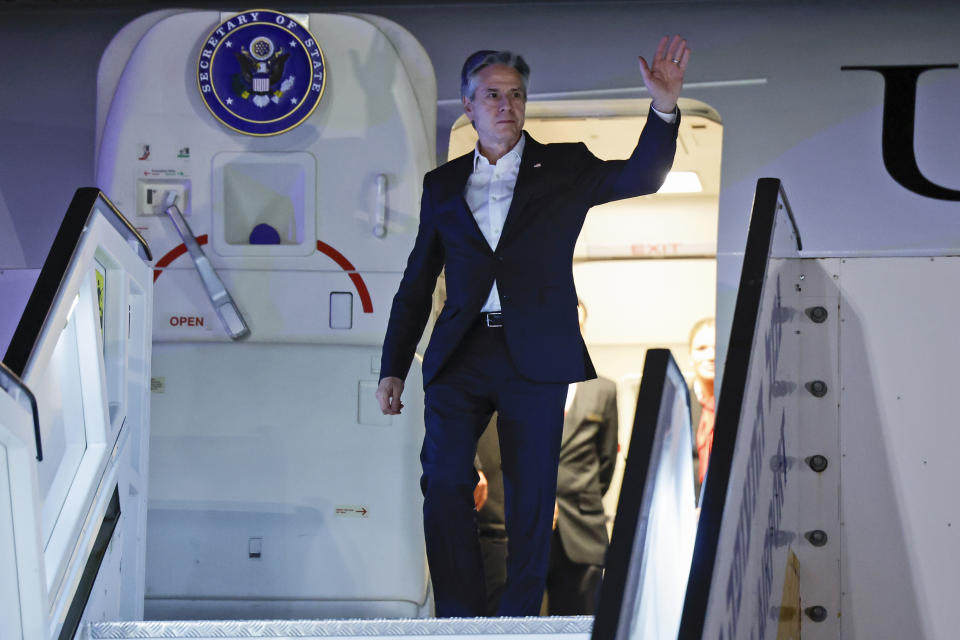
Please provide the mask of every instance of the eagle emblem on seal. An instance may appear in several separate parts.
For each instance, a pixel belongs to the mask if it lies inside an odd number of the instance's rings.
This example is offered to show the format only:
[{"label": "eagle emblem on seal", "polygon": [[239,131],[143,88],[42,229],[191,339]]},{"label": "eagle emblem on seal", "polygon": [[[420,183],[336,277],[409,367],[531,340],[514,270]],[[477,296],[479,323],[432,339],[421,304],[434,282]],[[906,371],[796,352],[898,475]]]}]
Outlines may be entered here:
[{"label": "eagle emblem on seal", "polygon": [[235,55],[242,72],[234,75],[234,92],[243,99],[250,99],[257,107],[262,108],[271,102],[277,103],[286,91],[294,85],[296,79],[292,74],[284,79],[284,67],[290,54],[281,48],[277,48],[269,37],[259,36],[250,41],[249,48],[243,47]]}]

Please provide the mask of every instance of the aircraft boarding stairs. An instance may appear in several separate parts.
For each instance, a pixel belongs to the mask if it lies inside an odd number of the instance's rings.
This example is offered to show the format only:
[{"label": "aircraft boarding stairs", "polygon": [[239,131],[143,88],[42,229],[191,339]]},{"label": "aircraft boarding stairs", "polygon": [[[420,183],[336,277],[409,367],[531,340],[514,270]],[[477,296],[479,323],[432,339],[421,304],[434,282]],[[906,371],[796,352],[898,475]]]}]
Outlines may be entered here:
[{"label": "aircraft boarding stairs", "polygon": [[930,291],[916,283],[939,281],[956,291],[960,270],[956,257],[802,258],[800,239],[780,182],[764,178],[758,185],[721,388],[712,458],[697,519],[693,502],[687,383],[667,350],[651,350],[647,355],[598,613],[594,618],[143,621],[145,529],[149,440],[151,277],[149,248],[97,189],[79,189],[35,286],[0,370],[0,549],[0,637],[24,639],[430,637],[777,638],[948,637],[950,607],[934,608],[957,573],[956,540],[948,536],[954,509],[942,471],[951,462],[929,413],[918,421],[913,413],[935,405],[930,379],[918,377],[940,351],[958,360],[948,313],[925,324],[935,350],[891,343],[889,335],[929,315]]}]

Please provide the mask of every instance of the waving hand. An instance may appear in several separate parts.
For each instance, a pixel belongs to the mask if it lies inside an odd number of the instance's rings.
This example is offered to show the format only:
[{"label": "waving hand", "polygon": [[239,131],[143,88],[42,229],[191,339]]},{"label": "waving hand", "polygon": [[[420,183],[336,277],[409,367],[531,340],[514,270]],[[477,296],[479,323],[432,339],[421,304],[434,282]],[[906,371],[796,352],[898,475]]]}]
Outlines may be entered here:
[{"label": "waving hand", "polygon": [[639,57],[640,69],[643,80],[653,100],[653,107],[659,111],[666,113],[673,112],[677,102],[683,82],[684,75],[690,56],[690,50],[685,39],[676,34],[668,44],[668,37],[664,36],[659,43],[652,61],[649,65],[643,57]]}]

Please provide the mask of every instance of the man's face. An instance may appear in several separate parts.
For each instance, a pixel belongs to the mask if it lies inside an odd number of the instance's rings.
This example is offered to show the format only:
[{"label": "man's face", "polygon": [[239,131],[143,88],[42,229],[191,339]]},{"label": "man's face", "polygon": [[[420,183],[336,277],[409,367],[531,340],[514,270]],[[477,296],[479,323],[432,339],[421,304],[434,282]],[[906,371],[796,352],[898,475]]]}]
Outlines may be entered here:
[{"label": "man's face", "polygon": [[703,380],[713,380],[715,376],[715,328],[711,326],[704,326],[695,334],[690,346],[695,376]]},{"label": "man's face", "polygon": [[524,121],[526,97],[521,75],[514,68],[501,64],[495,64],[484,68],[475,76],[476,82],[473,97],[463,97],[465,114],[473,122],[478,134],[481,146],[510,145],[516,143],[522,133]]}]

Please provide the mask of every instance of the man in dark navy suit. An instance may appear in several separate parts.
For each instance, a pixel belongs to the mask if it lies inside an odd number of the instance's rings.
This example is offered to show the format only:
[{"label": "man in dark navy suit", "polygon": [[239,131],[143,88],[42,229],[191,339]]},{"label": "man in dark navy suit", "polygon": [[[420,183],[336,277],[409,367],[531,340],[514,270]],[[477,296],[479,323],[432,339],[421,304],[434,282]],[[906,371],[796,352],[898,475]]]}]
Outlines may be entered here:
[{"label": "man in dark navy suit", "polygon": [[404,381],[427,321],[438,273],[445,268],[447,299],[435,325],[423,362],[426,434],[421,452],[425,539],[438,616],[481,616],[485,605],[482,562],[476,530],[473,494],[478,478],[474,466],[476,443],[494,410],[498,411],[508,539],[508,576],[498,613],[511,616],[538,615],[547,572],[565,399],[569,383],[597,377],[579,331],[572,267],[573,248],[589,208],[606,202],[656,192],[672,165],[680,116],[676,105],[690,53],[685,40],[663,38],[650,65],[640,57],[640,72],[652,98],[652,108],[635,149],[628,160],[600,161],[582,143],[541,145],[523,131],[529,66],[511,52],[481,51],[468,57],[460,77],[464,110],[478,133],[476,151],[449,162],[425,175],[418,233],[393,304],[383,347],[378,400],[384,414],[399,414]]}]

